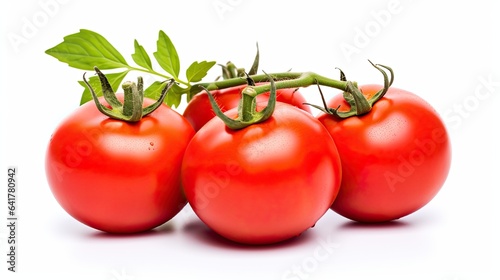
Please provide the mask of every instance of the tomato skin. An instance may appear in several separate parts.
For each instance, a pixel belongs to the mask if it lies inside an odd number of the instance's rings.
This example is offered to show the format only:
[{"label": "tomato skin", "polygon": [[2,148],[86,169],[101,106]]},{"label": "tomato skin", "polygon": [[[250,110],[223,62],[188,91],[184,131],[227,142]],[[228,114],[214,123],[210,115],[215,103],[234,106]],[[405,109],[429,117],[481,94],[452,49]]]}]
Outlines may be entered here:
[{"label": "tomato skin", "polygon": [[[46,152],[46,175],[51,191],[63,209],[77,220],[93,228],[110,233],[133,233],[149,230],[166,222],[178,213],[187,203],[180,185],[180,167],[185,148],[195,132],[183,117],[164,104],[152,113],[136,123],[129,123],[109,118],[99,112],[93,102],[88,102],[77,109],[60,124],[52,136]],[[152,104],[153,100],[145,98],[144,102],[145,106]],[[106,104],[102,98],[101,103]],[[120,94],[119,99],[124,99]]]},{"label": "tomato skin", "polygon": [[[416,211],[428,203],[439,192],[447,177],[451,162],[451,147],[450,140],[443,122],[434,109],[421,98],[407,91],[391,87],[382,99],[375,103],[371,111],[364,115],[340,120],[323,113],[317,117],[329,131],[337,145],[342,163],[343,177],[340,191],[331,209],[349,219],[361,222],[386,222],[406,216]],[[336,108],[339,104],[341,111],[350,107],[343,99],[342,95],[337,95],[328,102],[329,107]],[[372,96],[382,87],[378,85],[365,85],[360,88],[365,96]]]},{"label": "tomato skin", "polygon": [[[212,109],[208,96],[206,92],[200,92],[191,99],[186,108],[183,115],[192,125],[196,132],[197,131],[210,120],[215,116],[215,114]],[[248,85],[243,85],[224,89],[211,91],[212,94],[223,112],[238,107],[241,96],[241,91]],[[304,104],[306,100],[300,92],[295,89],[280,89],[276,91],[277,97],[277,101],[287,103],[297,107],[307,112],[311,113],[309,106]],[[269,96],[269,92],[266,92],[257,96],[257,102],[267,102]]]},{"label": "tomato skin", "polygon": [[[339,189],[341,176],[340,160],[334,142],[324,127],[311,114],[284,103],[277,103],[273,116],[261,123],[252,125],[240,130],[231,130],[218,118],[214,118],[198,131],[188,146],[183,160],[182,177],[185,194],[193,210],[206,225],[225,238],[241,243],[250,244],[266,244],[278,242],[297,236],[315,224],[320,217],[329,209]],[[237,113],[236,108],[225,113],[233,118]]]}]

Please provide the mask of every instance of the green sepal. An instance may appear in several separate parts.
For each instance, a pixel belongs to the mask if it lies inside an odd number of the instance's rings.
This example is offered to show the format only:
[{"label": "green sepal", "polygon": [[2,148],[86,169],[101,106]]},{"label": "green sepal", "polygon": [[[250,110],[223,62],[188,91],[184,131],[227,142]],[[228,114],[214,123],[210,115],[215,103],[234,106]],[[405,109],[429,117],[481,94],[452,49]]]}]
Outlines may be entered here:
[{"label": "green sepal", "polygon": [[266,74],[268,77],[270,84],[270,93],[267,106],[260,111],[257,111],[256,104],[256,92],[251,85],[242,90],[242,98],[238,107],[238,118],[233,119],[224,114],[218,105],[215,99],[206,88],[202,87],[207,93],[213,110],[217,117],[218,117],[225,123],[227,127],[234,130],[238,130],[264,121],[271,117],[274,111],[276,104],[276,86],[272,77]]},{"label": "green sepal", "polygon": [[163,87],[159,99],[154,103],[144,108],[143,107],[144,92],[143,87],[143,81],[142,77],[138,77],[138,84],[128,81],[123,84],[122,87],[124,91],[124,102],[119,101],[111,87],[107,78],[96,66],[95,70],[98,75],[105,100],[111,108],[109,108],[101,103],[92,85],[87,80],[84,73],[83,77],[83,81],[88,88],[90,92],[98,110],[105,115],[111,118],[129,122],[137,122],[147,115],[151,113],[155,110],[162,104],[167,93],[175,82],[172,78],[167,85]]}]

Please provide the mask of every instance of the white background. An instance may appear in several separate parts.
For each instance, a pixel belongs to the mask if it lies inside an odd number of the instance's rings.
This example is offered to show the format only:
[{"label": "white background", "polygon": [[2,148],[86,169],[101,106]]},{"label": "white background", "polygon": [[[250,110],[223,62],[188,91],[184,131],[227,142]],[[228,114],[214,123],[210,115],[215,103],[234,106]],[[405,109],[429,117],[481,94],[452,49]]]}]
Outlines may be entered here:
[{"label": "white background", "polygon": [[[1,187],[0,216],[4,222],[0,228],[1,279],[94,279],[113,280],[188,279],[420,279],[439,280],[500,279],[499,180],[498,113],[500,86],[498,29],[500,8],[496,1],[272,1],[268,0],[126,1],[4,1],[1,13],[1,170],[5,187]],[[68,67],[43,52],[61,42],[64,36],[78,32],[82,27],[104,35],[132,64],[133,40],[137,38],[152,56],[159,30],[165,31],[177,47],[183,70],[194,60],[215,60],[221,64],[231,60],[243,68],[251,66],[257,41],[261,51],[261,69],[267,72],[310,71],[336,78],[338,74],[334,67],[343,68],[348,78],[362,83],[381,83],[381,75],[368,64],[367,59],[393,67],[397,76],[393,85],[416,93],[433,105],[447,123],[453,146],[452,167],[447,181],[433,201],[419,211],[394,224],[383,226],[364,226],[350,222],[330,211],[310,230],[293,242],[268,247],[249,247],[232,244],[211,233],[187,207],[171,221],[153,232],[131,236],[112,236],[98,232],[79,223],[66,214],[54,199],[45,180],[44,155],[49,138],[58,123],[78,106],[82,89],[77,83],[84,72]],[[6,174],[8,166],[18,166],[18,273],[7,272]],[[303,91],[311,102],[319,102],[316,89],[308,88]],[[207,80],[220,75],[215,67],[207,76]],[[332,94],[337,91],[325,89],[325,93]]]}]

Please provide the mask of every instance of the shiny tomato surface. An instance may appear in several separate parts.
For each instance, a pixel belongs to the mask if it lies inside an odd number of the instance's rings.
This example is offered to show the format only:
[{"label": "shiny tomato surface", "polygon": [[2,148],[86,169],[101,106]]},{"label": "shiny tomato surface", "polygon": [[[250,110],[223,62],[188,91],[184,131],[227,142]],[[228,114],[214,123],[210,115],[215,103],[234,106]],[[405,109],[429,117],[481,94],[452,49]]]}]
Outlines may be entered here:
[{"label": "shiny tomato surface", "polygon": [[[267,120],[239,130],[228,129],[219,118],[214,118],[199,130],[190,143],[186,151],[182,167],[182,179],[186,196],[194,211],[205,224],[223,237],[237,242],[249,244],[265,244],[279,242],[297,236],[314,225],[330,207],[338,192],[341,178],[340,161],[335,144],[323,125],[310,114],[293,106],[283,103],[277,103],[274,114]],[[234,109],[225,113],[233,118],[238,112]]]},{"label": "shiny tomato surface", "polygon": [[[52,136],[46,154],[46,174],[51,191],[64,210],[79,221],[93,228],[112,233],[130,233],[148,230],[164,223],[176,215],[187,204],[180,183],[180,173],[181,163],[185,148],[194,134],[194,130],[183,117],[164,105],[135,124],[109,118],[98,111],[94,102],[88,102],[80,107],[60,124]],[[145,98],[144,106],[152,104],[153,100]]]},{"label": "shiny tomato surface", "polygon": [[[341,120],[323,113],[317,117],[330,132],[337,146],[342,162],[342,184],[338,195],[331,208],[336,212],[350,219],[362,222],[385,222],[403,217],[416,211],[428,203],[439,192],[447,177],[451,162],[451,144],[445,125],[435,110],[424,100],[411,92],[391,87],[382,99],[375,103],[371,111],[364,115],[356,116]],[[343,98],[341,94],[328,101],[329,107],[334,108],[341,104],[340,111],[349,110],[349,105]],[[365,96],[370,97],[383,87],[376,85],[365,85],[360,88]]]}]

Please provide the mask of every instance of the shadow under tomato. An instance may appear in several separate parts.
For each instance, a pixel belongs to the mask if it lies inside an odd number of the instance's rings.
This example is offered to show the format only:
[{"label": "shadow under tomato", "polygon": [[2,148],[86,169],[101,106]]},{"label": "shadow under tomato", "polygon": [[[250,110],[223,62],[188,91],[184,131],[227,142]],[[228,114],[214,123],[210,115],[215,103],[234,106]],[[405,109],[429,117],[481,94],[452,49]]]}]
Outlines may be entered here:
[{"label": "shadow under tomato", "polygon": [[188,223],[183,227],[183,232],[196,240],[207,245],[232,250],[256,250],[260,251],[265,250],[272,250],[297,246],[308,242],[312,240],[311,234],[308,230],[296,237],[276,243],[270,244],[245,244],[232,241],[221,236],[207,226],[200,220],[196,220]]},{"label": "shadow under tomato", "polygon": [[174,232],[174,225],[170,222],[161,225],[153,229],[141,232],[133,233],[110,233],[96,230],[90,234],[90,238],[112,239],[127,238],[133,238],[149,236],[162,235]]},{"label": "shadow under tomato", "polygon": [[359,229],[368,230],[378,230],[391,229],[408,228],[413,226],[413,224],[405,221],[397,220],[389,221],[385,222],[371,223],[364,223],[360,222],[352,221],[349,220],[340,225],[340,229],[349,230],[355,230]]}]

